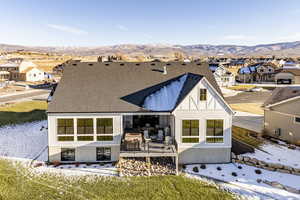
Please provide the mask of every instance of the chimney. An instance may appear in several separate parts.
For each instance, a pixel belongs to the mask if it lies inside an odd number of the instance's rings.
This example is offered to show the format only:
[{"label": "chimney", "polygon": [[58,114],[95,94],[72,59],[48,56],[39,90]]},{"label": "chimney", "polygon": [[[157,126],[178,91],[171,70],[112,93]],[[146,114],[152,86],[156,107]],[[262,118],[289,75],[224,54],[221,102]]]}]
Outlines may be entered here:
[{"label": "chimney", "polygon": [[165,65],[163,68],[163,74],[166,75],[167,73],[167,67]]}]

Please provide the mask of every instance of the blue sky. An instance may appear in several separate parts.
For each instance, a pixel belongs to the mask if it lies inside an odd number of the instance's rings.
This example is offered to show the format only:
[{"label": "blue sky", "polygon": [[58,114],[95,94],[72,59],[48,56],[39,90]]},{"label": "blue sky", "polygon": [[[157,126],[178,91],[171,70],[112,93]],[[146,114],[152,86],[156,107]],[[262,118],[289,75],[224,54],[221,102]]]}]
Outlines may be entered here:
[{"label": "blue sky", "polygon": [[0,0],[0,43],[48,46],[95,46],[133,43],[138,44],[160,43],[173,44],[235,44],[250,45],[266,43],[293,41],[300,40],[300,0],[206,0],[110,0],[50,0]]}]

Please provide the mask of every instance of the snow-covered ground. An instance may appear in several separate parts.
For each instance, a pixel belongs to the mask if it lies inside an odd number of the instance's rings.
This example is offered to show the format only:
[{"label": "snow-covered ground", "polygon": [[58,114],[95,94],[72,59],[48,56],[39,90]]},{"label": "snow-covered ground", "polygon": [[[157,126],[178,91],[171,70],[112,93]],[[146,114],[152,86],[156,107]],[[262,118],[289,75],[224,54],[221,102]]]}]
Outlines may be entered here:
[{"label": "snow-covered ground", "polygon": [[229,89],[224,87],[220,87],[222,94],[223,92],[224,97],[227,97],[234,96],[242,92],[243,91],[238,91]]},{"label": "snow-covered ground", "polygon": [[92,165],[81,164],[77,166],[73,164],[71,165],[61,165],[57,167],[51,166],[45,166],[37,167],[32,169],[35,174],[49,173],[53,173],[62,175],[67,176],[80,176],[84,175],[107,176],[118,176],[118,172],[116,167],[115,167],[110,164],[106,164],[102,166],[98,164],[90,164]]},{"label": "snow-covered ground", "polygon": [[47,121],[45,120],[31,123],[27,123],[19,125],[7,126],[0,128],[0,156],[11,157],[32,159],[36,159],[40,161],[45,161],[48,159],[47,140]]},{"label": "snow-covered ground", "polygon": [[[300,190],[300,176],[282,173],[274,172],[266,170],[260,169],[262,173],[258,174],[255,173],[255,169],[259,169],[254,167],[246,165],[237,165],[232,163],[230,164],[210,164],[206,165],[206,169],[201,169],[200,165],[187,165],[186,171],[189,177],[195,177],[193,178],[204,179],[196,175],[202,175],[207,177],[211,177],[216,179],[224,181],[229,183],[221,183],[220,185],[234,192],[242,195],[247,197],[247,199],[274,199],[285,200],[300,199],[300,195],[283,190],[272,187],[262,182],[258,183],[257,179],[272,181],[276,181],[284,185],[292,187]],[[192,169],[196,166],[198,166],[199,172],[195,173]],[[232,176],[232,172],[236,172],[238,176]],[[217,170],[217,166],[221,168],[221,170]],[[239,166],[243,167],[240,169],[237,167]]]},{"label": "snow-covered ground", "polygon": [[[254,153],[251,153],[243,154],[243,156],[248,156],[252,158],[256,158],[256,159],[271,163],[277,163],[289,166],[296,168],[300,168],[300,149],[299,147],[294,150],[288,148],[288,147],[278,144],[271,143],[267,143],[260,147],[263,151],[257,149],[256,148]],[[300,179],[299,181],[299,186],[300,184]]]}]

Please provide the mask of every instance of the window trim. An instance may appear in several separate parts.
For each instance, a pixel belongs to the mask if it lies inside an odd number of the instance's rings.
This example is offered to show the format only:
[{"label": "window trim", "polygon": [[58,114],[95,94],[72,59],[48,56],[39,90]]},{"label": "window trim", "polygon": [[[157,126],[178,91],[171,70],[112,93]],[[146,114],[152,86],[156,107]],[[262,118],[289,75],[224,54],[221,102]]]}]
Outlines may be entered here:
[{"label": "window trim", "polygon": [[[207,89],[205,88],[200,88],[199,91],[199,100],[200,102],[204,102],[207,101]],[[204,100],[200,100],[202,99],[202,95],[205,95],[205,96]],[[205,91],[204,94],[201,93],[201,91]]]},{"label": "window trim", "polygon": [[[225,121],[225,119],[221,118],[217,118],[211,119],[213,118],[209,118],[205,119],[205,144],[211,145],[212,144],[214,145],[225,144],[225,140],[224,139],[225,139],[224,135],[225,131],[225,125],[224,127]],[[207,136],[207,121],[209,120],[222,120],[223,122],[223,136]],[[206,138],[223,138],[223,141],[224,142],[217,143],[213,143],[207,142]]]},{"label": "window trim", "polygon": [[[75,122],[74,118],[67,117],[65,118],[58,117],[60,118],[56,118],[56,141],[59,142],[64,142],[62,143],[69,142],[74,142],[76,139],[75,126]],[[58,121],[61,120],[70,120],[70,119],[72,120],[73,126],[73,133],[71,134],[60,134],[58,128],[59,130]],[[67,138],[71,138],[72,136],[72,139],[66,139]],[[66,131],[66,125],[65,127],[65,133]],[[61,139],[64,138],[65,138],[65,139]]]},{"label": "window trim", "polygon": [[[200,141],[200,119],[181,119],[181,138],[180,142],[183,144],[198,144]],[[196,136],[183,136],[183,121],[198,121],[198,135]],[[198,138],[198,142],[183,142],[184,137],[185,138]],[[191,132],[191,128],[190,126],[190,130]]]}]

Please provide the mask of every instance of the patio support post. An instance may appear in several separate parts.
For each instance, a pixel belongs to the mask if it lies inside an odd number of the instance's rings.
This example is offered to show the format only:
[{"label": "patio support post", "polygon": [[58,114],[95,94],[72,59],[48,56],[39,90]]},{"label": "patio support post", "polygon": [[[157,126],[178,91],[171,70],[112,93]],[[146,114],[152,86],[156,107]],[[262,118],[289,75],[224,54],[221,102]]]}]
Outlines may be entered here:
[{"label": "patio support post", "polygon": [[180,174],[179,173],[178,166],[178,156],[176,156],[175,159],[176,171],[176,175]]}]

